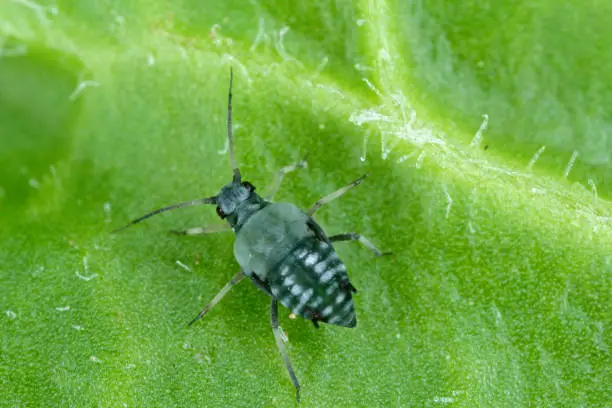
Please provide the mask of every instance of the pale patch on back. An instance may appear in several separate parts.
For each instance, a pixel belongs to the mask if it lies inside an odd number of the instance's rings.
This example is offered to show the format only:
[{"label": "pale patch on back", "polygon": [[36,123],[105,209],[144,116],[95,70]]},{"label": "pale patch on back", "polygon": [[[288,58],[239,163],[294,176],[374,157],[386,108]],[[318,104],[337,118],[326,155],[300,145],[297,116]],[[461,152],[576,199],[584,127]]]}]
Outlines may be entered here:
[{"label": "pale patch on back", "polygon": [[285,287],[289,287],[295,283],[295,275],[293,274],[286,276],[283,282],[283,284]]},{"label": "pale patch on back", "polygon": [[291,287],[290,292],[295,296],[299,296],[304,290],[304,289],[301,285],[295,284],[295,285]]},{"label": "pale patch on back", "polygon": [[302,310],[306,304],[311,298],[315,291],[311,288],[303,292],[300,297],[298,303],[294,309],[295,313],[300,314],[302,313]]},{"label": "pale patch on back", "polygon": [[306,257],[305,261],[305,265],[307,266],[311,266],[315,264],[318,260],[318,255],[315,253],[311,253]]},{"label": "pale patch on back", "polygon": [[339,322],[340,322],[342,317],[340,315],[336,314],[330,319],[329,319],[327,323],[331,324],[335,324]]},{"label": "pale patch on back", "polygon": [[327,266],[328,262],[325,260],[323,260],[315,265],[314,269],[315,273],[319,275],[323,273],[325,270]]},{"label": "pale patch on back", "polygon": [[349,313],[353,308],[353,304],[350,300],[349,302],[346,302],[346,303],[342,309],[341,308],[341,313],[344,314]]},{"label": "pale patch on back", "polygon": [[324,318],[325,317],[329,316],[332,312],[333,311],[333,307],[332,306],[328,306],[322,310],[321,314]]},{"label": "pale patch on back", "polygon": [[282,267],[280,275],[283,277],[289,274],[290,270],[289,266],[286,265]]},{"label": "pale patch on back", "polygon": [[307,249],[301,249],[296,255],[297,258],[300,259],[304,258],[309,252]]},{"label": "pale patch on back", "polygon": [[311,307],[315,308],[315,309],[319,307],[323,302],[323,298],[321,296],[317,296],[311,304]]},{"label": "pale patch on back", "polygon": [[289,294],[290,295],[287,295],[280,300],[281,303],[288,308],[290,308],[291,301],[293,297]]},{"label": "pale patch on back", "polygon": [[335,275],[335,269],[330,269],[332,270],[327,270],[320,278],[320,282],[325,283],[329,282]]},{"label": "pale patch on back", "polygon": [[328,296],[333,294],[338,288],[338,284],[336,283],[332,283],[334,284],[329,285],[326,290],[326,293]]}]

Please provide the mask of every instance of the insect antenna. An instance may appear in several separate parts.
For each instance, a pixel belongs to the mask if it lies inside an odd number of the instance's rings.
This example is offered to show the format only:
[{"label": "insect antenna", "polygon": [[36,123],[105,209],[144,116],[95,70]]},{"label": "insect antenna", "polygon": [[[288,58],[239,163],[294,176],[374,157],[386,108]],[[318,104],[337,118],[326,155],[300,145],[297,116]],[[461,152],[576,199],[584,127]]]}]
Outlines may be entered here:
[{"label": "insect antenna", "polygon": [[[141,222],[153,216],[163,212],[170,211],[175,209],[204,204],[217,204],[217,196],[211,196],[213,197],[208,197],[175,204],[155,210],[136,219],[124,226],[114,230],[110,233],[117,233],[133,225]],[[233,178],[234,182],[241,182],[241,176],[237,165],[235,156],[233,139],[232,124],[232,96],[233,74],[233,70],[230,68],[230,80],[228,96],[228,118],[227,122],[228,126],[228,147],[231,165],[233,169]]]},{"label": "insect antenna", "polygon": [[233,139],[232,122],[232,96],[233,74],[233,69],[230,69],[230,80],[228,98],[228,117],[227,121],[228,131],[228,147],[230,159],[230,163],[233,169],[233,173],[234,181],[239,183],[241,179],[240,172],[237,165],[235,156]]},{"label": "insect antenna", "polygon": [[197,205],[206,204],[216,204],[217,200],[217,196],[213,196],[179,203],[175,204],[155,210],[140,217],[130,222],[126,225],[110,232],[112,233],[116,233],[126,229],[131,226],[147,219],[157,214],[176,209],[181,208]]}]

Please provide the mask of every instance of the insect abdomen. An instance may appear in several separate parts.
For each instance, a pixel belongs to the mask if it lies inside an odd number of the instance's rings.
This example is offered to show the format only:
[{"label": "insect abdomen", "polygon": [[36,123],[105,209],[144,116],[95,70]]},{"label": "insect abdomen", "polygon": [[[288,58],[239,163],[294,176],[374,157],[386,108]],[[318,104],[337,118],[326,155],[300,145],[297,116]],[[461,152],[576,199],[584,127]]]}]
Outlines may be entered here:
[{"label": "insect abdomen", "polygon": [[272,295],[277,298],[279,302],[296,314],[315,322],[323,322],[353,328],[356,324],[356,320],[352,296],[353,288],[349,281],[345,266],[338,257],[330,243],[323,241],[314,235],[303,239],[268,275],[268,281]]}]

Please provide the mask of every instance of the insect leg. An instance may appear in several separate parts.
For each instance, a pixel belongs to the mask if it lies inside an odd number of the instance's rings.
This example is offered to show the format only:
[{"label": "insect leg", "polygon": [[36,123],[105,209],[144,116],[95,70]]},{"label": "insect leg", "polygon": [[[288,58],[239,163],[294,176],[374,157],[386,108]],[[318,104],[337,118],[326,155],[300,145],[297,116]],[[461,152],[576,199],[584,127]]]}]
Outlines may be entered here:
[{"label": "insect leg", "polygon": [[272,298],[271,307],[271,324],[276,343],[278,347],[292,381],[294,386],[296,389],[296,397],[298,404],[300,401],[300,386],[297,378],[295,374],[284,345],[281,332],[279,327],[278,320],[278,304],[277,299]]},{"label": "insect leg", "polygon": [[211,234],[221,232],[230,231],[231,229],[230,224],[220,224],[216,225],[190,228],[183,230],[170,230],[169,233],[175,235],[196,235]]},{"label": "insect leg", "polygon": [[242,280],[245,276],[241,270],[232,278],[210,302],[205,307],[192,321],[188,323],[189,327],[191,325],[206,315],[207,312],[213,307],[228,293],[231,288]]},{"label": "insect leg", "polygon": [[311,216],[315,214],[322,206],[337,198],[341,196],[354,187],[360,184],[367,176],[367,174],[363,175],[363,176],[347,185],[347,186],[343,187],[336,191],[322,198],[316,202],[308,209],[307,214]]},{"label": "insect leg", "polygon": [[292,164],[281,168],[278,172],[275,180],[273,186],[269,187],[269,191],[265,198],[267,200],[272,200],[274,196],[278,190],[282,182],[285,175],[298,169],[307,167],[307,162],[308,154],[303,159],[298,162]]},{"label": "insect leg", "polygon": [[357,241],[374,252],[375,255],[378,256],[390,255],[392,252],[382,252],[375,247],[369,240],[360,234],[353,232],[347,233],[334,235],[329,237],[329,240],[333,242],[346,241]]}]

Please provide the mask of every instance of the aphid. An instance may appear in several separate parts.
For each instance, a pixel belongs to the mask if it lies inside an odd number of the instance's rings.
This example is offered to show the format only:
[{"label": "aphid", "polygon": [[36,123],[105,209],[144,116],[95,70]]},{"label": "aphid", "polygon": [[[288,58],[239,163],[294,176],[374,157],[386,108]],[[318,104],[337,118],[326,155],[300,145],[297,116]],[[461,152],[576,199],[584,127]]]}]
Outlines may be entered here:
[{"label": "aphid", "polygon": [[203,204],[216,205],[216,212],[227,224],[216,226],[199,227],[170,232],[180,235],[200,235],[231,229],[235,233],[234,255],[241,269],[188,325],[192,324],[202,317],[227,294],[229,290],[246,276],[260,289],[271,297],[271,326],[278,347],[296,391],[296,396],[298,403],[300,398],[300,386],[286,351],[278,321],[278,302],[290,309],[293,314],[311,321],[317,329],[320,322],[347,327],[356,327],[356,319],[352,295],[357,291],[350,281],[345,266],[334,250],[332,243],[340,241],[358,241],[370,249],[378,256],[383,255],[368,239],[354,232],[328,236],[312,217],[322,206],[339,197],[362,182],[366,175],[315,202],[306,212],[291,204],[271,202],[285,174],[306,166],[306,160],[281,168],[269,194],[263,197],[255,193],[255,186],[242,178],[235,159],[232,130],[232,87],[233,77],[231,73],[228,100],[228,145],[230,161],[233,169],[233,178],[217,195],[171,205],[151,212],[114,231],[117,232],[160,213],[180,208]]}]

